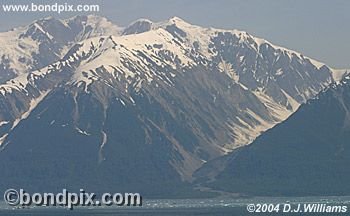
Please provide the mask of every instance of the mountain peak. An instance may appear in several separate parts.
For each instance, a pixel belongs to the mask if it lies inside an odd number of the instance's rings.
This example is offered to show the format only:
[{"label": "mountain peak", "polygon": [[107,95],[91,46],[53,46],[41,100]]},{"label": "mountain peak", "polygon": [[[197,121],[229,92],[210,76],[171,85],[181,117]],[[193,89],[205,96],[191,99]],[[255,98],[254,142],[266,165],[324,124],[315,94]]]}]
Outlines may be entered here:
[{"label": "mountain peak", "polygon": [[179,17],[175,16],[173,18],[172,16],[169,20],[169,21],[174,22],[186,22],[184,20]]},{"label": "mountain peak", "polygon": [[172,21],[180,21],[178,22],[185,21],[179,17],[175,16],[174,16],[169,19]]},{"label": "mountain peak", "polygon": [[154,22],[146,18],[140,18],[130,24],[131,25],[135,23],[145,22],[149,23],[153,23]]},{"label": "mountain peak", "polygon": [[122,33],[124,35],[136,34],[141,33],[148,31],[150,31],[153,27],[153,23],[151,20],[142,18],[133,22],[124,29]]},{"label": "mountain peak", "polygon": [[112,22],[105,17],[94,14],[89,14],[91,15],[86,15],[87,22],[90,23],[94,23],[92,22],[99,23],[103,22],[106,23],[111,23],[112,25]]},{"label": "mountain peak", "polygon": [[179,25],[181,26],[185,25],[187,26],[191,25],[193,25],[187,22],[181,18],[176,16],[175,16],[171,18],[167,21],[171,24]]}]

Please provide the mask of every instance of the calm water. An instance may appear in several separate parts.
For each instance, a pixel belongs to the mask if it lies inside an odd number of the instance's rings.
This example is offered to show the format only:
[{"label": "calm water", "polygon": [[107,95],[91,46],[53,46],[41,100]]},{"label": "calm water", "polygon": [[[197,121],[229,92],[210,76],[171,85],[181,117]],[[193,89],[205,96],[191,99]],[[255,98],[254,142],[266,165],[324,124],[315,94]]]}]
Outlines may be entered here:
[{"label": "calm water", "polygon": [[[307,203],[336,204],[348,205],[348,213],[336,214],[324,214],[314,213],[309,215],[350,215],[350,197],[308,197],[306,198],[262,198],[240,199],[204,199],[160,200],[145,200],[142,207],[101,207],[95,208],[81,207],[77,207],[73,210],[69,210],[59,207],[47,207],[24,209],[14,209],[8,206],[4,203],[0,203],[0,216],[10,216],[14,215],[23,216],[64,216],[68,215],[79,216],[120,216],[128,215],[145,216],[191,216],[202,215],[227,216],[264,215],[284,215],[280,213],[265,214],[261,213],[248,213],[246,209],[247,204],[268,203],[289,203],[293,205],[300,203]],[[306,214],[296,214],[288,213],[287,215],[308,215]]]}]

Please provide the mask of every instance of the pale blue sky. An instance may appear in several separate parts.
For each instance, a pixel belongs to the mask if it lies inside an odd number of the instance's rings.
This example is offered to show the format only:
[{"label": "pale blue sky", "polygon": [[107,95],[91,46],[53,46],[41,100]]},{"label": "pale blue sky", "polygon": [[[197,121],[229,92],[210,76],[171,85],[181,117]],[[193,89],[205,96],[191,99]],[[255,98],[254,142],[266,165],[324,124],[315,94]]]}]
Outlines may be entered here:
[{"label": "pale blue sky", "polygon": [[[350,1],[346,0],[146,0],[74,0],[40,0],[0,0],[1,4],[13,2],[19,3],[32,2],[49,4],[55,2],[63,3],[67,2],[76,4],[83,3],[99,4],[101,8],[99,14],[105,16],[120,26],[124,26],[138,18],[148,18],[154,21],[159,21],[174,16],[178,16],[191,23],[203,26],[209,26],[230,29],[237,29],[244,30],[253,35],[264,38],[274,43],[300,52],[336,68],[350,68]],[[77,15],[70,13],[64,13],[60,15],[43,13],[5,13],[0,11],[0,32],[13,27],[27,24],[36,19],[50,15],[56,17],[67,17]]]}]

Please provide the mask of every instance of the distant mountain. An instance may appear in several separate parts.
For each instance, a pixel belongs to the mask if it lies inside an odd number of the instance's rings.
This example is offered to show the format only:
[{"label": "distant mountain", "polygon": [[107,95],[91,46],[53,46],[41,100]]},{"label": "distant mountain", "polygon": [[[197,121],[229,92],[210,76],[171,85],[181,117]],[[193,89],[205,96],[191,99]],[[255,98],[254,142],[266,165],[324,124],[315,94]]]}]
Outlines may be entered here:
[{"label": "distant mountain", "polygon": [[197,178],[206,181],[206,185],[220,190],[231,191],[242,194],[283,196],[290,195],[298,196],[313,195],[348,195],[350,191],[349,183],[350,179],[349,164],[350,158],[350,75],[337,84],[332,84],[328,89],[321,93],[314,99],[310,100],[284,122],[269,130],[255,140],[252,144],[238,149],[226,156],[209,163],[196,173]]},{"label": "distant mountain", "polygon": [[60,59],[74,43],[78,42],[87,38],[111,34],[118,35],[121,29],[104,18],[91,15],[88,16],[78,16],[65,20],[58,20],[51,17],[38,20],[27,26],[16,28],[10,31],[0,33],[0,41],[2,45],[2,49],[0,51],[0,84],[5,82],[15,77],[20,74],[27,73],[31,71],[39,69]]},{"label": "distant mountain", "polygon": [[160,23],[154,23],[145,19],[136,21],[125,28],[120,28],[112,24],[104,18],[95,16],[82,16],[61,21],[49,18],[37,21],[25,28],[27,33],[20,36],[40,43],[39,47],[45,47],[41,55],[45,57],[55,55],[42,66],[36,65],[37,69],[21,70],[0,86],[0,142],[2,150],[0,154],[1,172],[5,180],[0,183],[0,189],[12,184],[38,191],[67,186],[78,189],[84,186],[100,191],[119,190],[135,190],[156,196],[172,196],[181,190],[190,194],[189,183],[194,180],[192,174],[205,163],[226,154],[239,147],[248,144],[267,129],[284,120],[305,102],[344,74],[343,70],[336,71],[323,64],[290,50],[273,45],[269,42],[252,36],[245,32],[234,30],[224,30],[194,26],[176,17]]}]

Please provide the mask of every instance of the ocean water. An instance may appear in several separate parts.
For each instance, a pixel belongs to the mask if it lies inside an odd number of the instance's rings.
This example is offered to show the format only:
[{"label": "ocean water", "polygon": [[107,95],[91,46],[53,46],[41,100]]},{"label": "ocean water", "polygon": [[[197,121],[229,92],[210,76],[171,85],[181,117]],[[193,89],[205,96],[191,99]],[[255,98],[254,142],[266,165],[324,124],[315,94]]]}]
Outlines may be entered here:
[{"label": "ocean water", "polygon": [[[21,209],[17,209],[9,206],[4,203],[0,203],[0,216],[10,216],[14,215],[23,216],[64,216],[68,215],[79,216],[124,216],[128,215],[145,216],[195,216],[200,215],[207,216],[211,215],[216,216],[230,216],[261,215],[350,215],[350,197],[303,197],[285,198],[281,197],[277,198],[268,198],[260,197],[258,198],[230,199],[175,199],[143,200],[143,207],[76,207],[72,210],[69,210],[62,207],[36,207]],[[275,212],[271,213],[252,213],[248,212],[247,207],[248,204],[272,204],[287,203],[293,205],[308,203],[314,203],[332,205],[346,205],[349,210],[345,213],[290,213]]]}]

